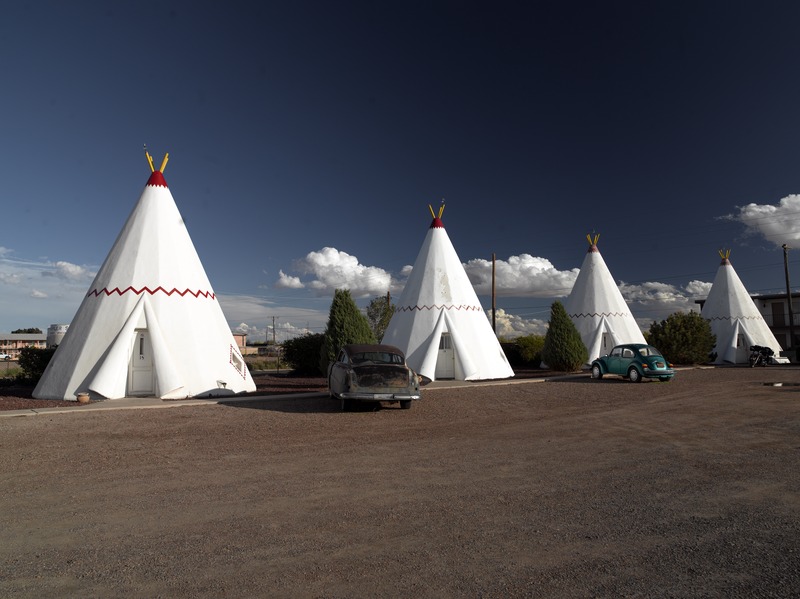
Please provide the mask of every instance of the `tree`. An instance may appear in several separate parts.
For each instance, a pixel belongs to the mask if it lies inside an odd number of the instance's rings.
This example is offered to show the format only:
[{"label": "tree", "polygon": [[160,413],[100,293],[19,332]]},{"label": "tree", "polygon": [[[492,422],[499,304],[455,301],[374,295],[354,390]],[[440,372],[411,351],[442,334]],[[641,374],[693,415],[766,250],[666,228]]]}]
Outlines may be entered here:
[{"label": "tree", "polygon": [[11,332],[11,334],[42,334],[42,331],[38,328],[26,328],[24,329],[18,329]]},{"label": "tree", "polygon": [[335,360],[337,353],[343,345],[357,343],[375,343],[375,337],[366,318],[360,311],[353,300],[349,290],[335,290],[321,349],[319,366],[322,373],[327,376],[328,364]]},{"label": "tree", "polygon": [[395,311],[395,306],[391,301],[390,292],[385,297],[381,296],[375,298],[371,300],[366,310],[366,315],[370,326],[377,341],[381,342],[383,338],[385,331]]},{"label": "tree", "polygon": [[716,337],[713,333],[709,322],[696,312],[682,313],[678,312],[670,315],[659,323],[653,322],[648,333],[648,342],[659,349],[667,360],[680,364],[708,363],[711,352],[716,344]]},{"label": "tree", "polygon": [[323,334],[308,334],[284,341],[283,346],[283,358],[294,370],[294,374],[301,375],[317,375],[319,370],[320,354],[323,341]]},{"label": "tree", "polygon": [[542,359],[551,369],[561,371],[575,371],[588,361],[588,352],[577,330],[560,302],[556,301],[552,305],[548,331],[545,336],[544,345],[541,351]]}]

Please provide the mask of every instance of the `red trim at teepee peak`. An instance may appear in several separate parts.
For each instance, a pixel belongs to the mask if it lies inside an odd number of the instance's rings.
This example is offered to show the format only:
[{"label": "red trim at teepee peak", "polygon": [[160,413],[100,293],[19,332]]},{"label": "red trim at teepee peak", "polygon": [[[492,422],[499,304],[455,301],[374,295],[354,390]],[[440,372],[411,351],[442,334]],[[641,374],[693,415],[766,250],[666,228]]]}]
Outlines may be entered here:
[{"label": "red trim at teepee peak", "polygon": [[436,217],[435,217],[432,222],[430,226],[430,228],[444,228],[443,224],[440,218]]},{"label": "red trim at teepee peak", "polygon": [[730,266],[731,264],[728,258],[726,257],[727,258],[723,258],[720,264],[721,265],[723,265]]},{"label": "red trim at teepee peak", "polygon": [[593,244],[588,248],[587,253],[599,253],[599,250],[595,244]]},{"label": "red trim at teepee peak", "polygon": [[161,186],[167,188],[168,186],[164,178],[162,173],[159,171],[154,171],[151,175],[147,183],[147,186]]}]

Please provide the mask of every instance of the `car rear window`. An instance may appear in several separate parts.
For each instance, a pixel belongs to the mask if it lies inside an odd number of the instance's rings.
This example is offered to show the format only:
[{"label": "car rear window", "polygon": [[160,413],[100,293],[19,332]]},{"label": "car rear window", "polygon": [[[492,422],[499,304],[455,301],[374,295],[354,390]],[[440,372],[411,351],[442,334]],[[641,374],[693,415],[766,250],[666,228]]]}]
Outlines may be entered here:
[{"label": "car rear window", "polygon": [[385,352],[364,352],[360,353],[357,353],[352,356],[352,362],[355,364],[360,364],[368,362],[380,364],[403,364],[403,359],[401,355]]}]

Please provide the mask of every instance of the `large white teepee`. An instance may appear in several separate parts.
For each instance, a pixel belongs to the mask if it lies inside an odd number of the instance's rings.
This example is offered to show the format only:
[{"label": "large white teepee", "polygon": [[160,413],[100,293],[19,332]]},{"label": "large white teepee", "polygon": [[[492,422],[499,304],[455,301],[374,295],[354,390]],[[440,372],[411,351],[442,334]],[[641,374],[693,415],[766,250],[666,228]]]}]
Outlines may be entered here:
[{"label": "large white teepee", "polygon": [[405,352],[409,366],[419,374],[431,380],[450,378],[461,380],[498,379],[515,376],[441,221],[442,205],[438,217],[430,210],[434,217],[395,311],[383,338],[383,342],[399,347]]},{"label": "large white teepee", "polygon": [[225,395],[256,389],[241,355],[162,173],[167,161],[166,155],[160,171],[155,169],[148,153],[152,173],[142,194],[101,267],[68,330],[33,393],[35,398],[74,400],[77,393],[87,392],[94,398],[118,399],[128,396],[152,396],[166,398]]},{"label": "large white teepee", "polygon": [[586,235],[590,245],[572,290],[564,304],[565,309],[576,327],[588,352],[588,363],[600,356],[609,353],[614,346],[623,343],[646,343],[640,328],[636,322],[597,247],[598,234],[593,239]]},{"label": "large white teepee", "polygon": [[729,261],[730,251],[720,252],[722,260],[700,315],[710,322],[711,329],[716,336],[716,344],[714,351],[717,356],[714,363],[748,363],[749,347],[755,345],[770,347],[778,358],[781,347]]}]

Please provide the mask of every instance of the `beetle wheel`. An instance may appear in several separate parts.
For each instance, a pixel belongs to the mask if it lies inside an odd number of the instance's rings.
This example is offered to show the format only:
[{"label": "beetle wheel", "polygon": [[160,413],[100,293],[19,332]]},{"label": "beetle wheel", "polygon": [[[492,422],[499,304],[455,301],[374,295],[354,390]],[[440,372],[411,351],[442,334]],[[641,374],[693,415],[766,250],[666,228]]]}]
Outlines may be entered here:
[{"label": "beetle wheel", "polygon": [[631,382],[637,383],[641,382],[642,378],[641,374],[639,372],[635,367],[631,367],[628,372],[628,376]]},{"label": "beetle wheel", "polygon": [[596,379],[598,380],[603,378],[603,374],[601,369],[598,364],[593,364],[591,370],[591,377],[592,379]]}]

